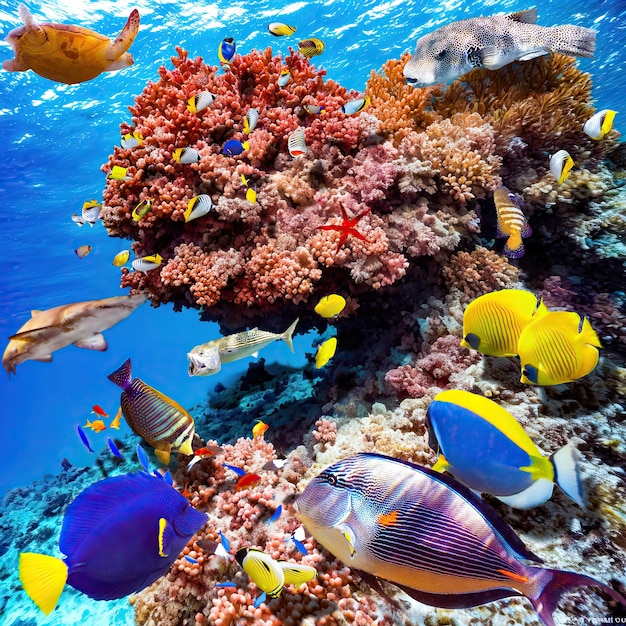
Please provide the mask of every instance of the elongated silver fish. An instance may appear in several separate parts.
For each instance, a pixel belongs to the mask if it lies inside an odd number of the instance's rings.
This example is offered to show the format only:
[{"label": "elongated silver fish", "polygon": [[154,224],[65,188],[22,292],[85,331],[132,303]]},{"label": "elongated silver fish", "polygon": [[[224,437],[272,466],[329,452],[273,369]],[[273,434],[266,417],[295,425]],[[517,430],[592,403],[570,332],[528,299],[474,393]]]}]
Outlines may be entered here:
[{"label": "elongated silver fish", "polygon": [[279,334],[254,328],[250,330],[237,333],[201,344],[193,348],[187,355],[189,362],[188,372],[190,376],[207,376],[217,373],[223,363],[227,363],[250,356],[256,357],[259,351],[274,341],[284,340],[293,353],[292,336],[299,319],[296,319],[284,332]]},{"label": "elongated silver fish", "polygon": [[124,296],[66,304],[42,311],[38,310],[31,311],[31,317],[11,339],[3,354],[2,363],[9,375],[16,373],[16,366],[25,361],[32,360],[48,362],[52,361],[52,353],[71,344],[77,347],[100,351],[107,351],[107,343],[102,333],[130,315],[137,307],[146,301],[146,295]]},{"label": "elongated silver fish", "polygon": [[364,578],[376,584],[376,576],[394,583],[419,602],[442,608],[467,608],[512,596],[525,596],[530,600],[544,624],[554,626],[552,615],[562,594],[574,588],[591,586],[600,588],[615,601],[626,606],[626,599],[610,587],[588,576],[539,566],[540,559],[526,548],[522,542],[497,514],[470,491],[453,479],[416,465],[374,453],[361,453],[342,460],[327,468],[309,483],[295,504],[297,515],[310,533],[345,564],[365,574]]},{"label": "elongated silver fish", "polygon": [[415,87],[424,87],[451,81],[475,68],[498,69],[514,61],[523,61],[555,52],[573,56],[592,57],[594,53],[596,32],[592,29],[571,25],[548,27],[536,25],[537,13],[536,8],[504,15],[473,18],[450,23],[418,39],[415,52],[403,69],[407,83]]}]

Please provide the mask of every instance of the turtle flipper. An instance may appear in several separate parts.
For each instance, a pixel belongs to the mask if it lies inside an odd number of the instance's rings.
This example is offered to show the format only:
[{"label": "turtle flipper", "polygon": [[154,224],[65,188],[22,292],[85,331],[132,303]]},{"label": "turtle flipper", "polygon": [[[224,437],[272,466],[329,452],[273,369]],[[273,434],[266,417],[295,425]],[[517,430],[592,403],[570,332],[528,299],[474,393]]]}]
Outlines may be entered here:
[{"label": "turtle flipper", "polygon": [[9,59],[11,60],[6,60],[2,62],[2,69],[6,71],[13,72],[27,71],[30,68],[24,64],[24,63],[17,59]]},{"label": "turtle flipper", "polygon": [[[18,10],[18,14],[24,25],[25,32],[29,34],[32,39],[33,43],[37,42],[38,44],[42,45],[46,42],[48,38],[45,32],[35,20],[29,10],[24,4],[20,4]],[[14,70],[18,72],[22,70]]]},{"label": "turtle flipper", "polygon": [[128,19],[126,24],[117,38],[111,43],[107,58],[115,62],[120,57],[128,50],[137,34],[139,29],[140,20],[140,16],[137,9],[133,9]]}]

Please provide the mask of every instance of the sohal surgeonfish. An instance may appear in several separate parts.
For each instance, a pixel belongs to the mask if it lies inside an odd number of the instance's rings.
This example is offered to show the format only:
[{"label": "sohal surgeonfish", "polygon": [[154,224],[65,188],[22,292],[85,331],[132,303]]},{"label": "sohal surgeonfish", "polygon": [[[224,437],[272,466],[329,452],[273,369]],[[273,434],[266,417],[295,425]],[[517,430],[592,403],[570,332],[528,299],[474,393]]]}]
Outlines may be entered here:
[{"label": "sohal surgeonfish", "polygon": [[518,341],[518,353],[520,357],[522,375],[520,381],[525,384],[546,385],[554,385],[574,381],[590,373],[597,365],[599,358],[598,349],[602,347],[598,337],[587,318],[574,312],[554,311],[534,321],[524,328]]},{"label": "sohal surgeonfish", "polygon": [[485,397],[464,390],[448,390],[437,394],[429,406],[426,419],[429,436],[429,445],[439,456],[432,470],[447,471],[472,490],[492,494],[505,503],[516,508],[527,509],[541,505],[551,497],[555,481],[566,494],[583,508],[585,504],[578,468],[579,454],[573,444],[568,444],[548,457],[544,456],[512,415],[498,404]]},{"label": "sohal surgeonfish", "polygon": [[176,402],[137,378],[132,378],[131,369],[131,362],[128,358],[120,368],[108,376],[111,381],[123,389],[121,396],[121,406],[123,414],[132,430],[153,447],[156,455],[165,465],[169,464],[171,452],[179,452],[186,455],[193,455],[192,443],[195,429],[194,421],[190,414]]},{"label": "sohal surgeonfish", "polygon": [[463,339],[460,346],[474,349],[486,355],[495,356],[513,356],[518,354],[518,341],[522,331],[532,320],[545,315],[548,311],[542,300],[538,300],[534,294],[528,291],[515,289],[505,289],[485,294],[472,301],[465,310],[463,320]]},{"label": "sohal surgeonfish", "polygon": [[143,589],[165,574],[194,534],[207,522],[208,516],[194,509],[184,497],[162,479],[141,472],[106,478],[88,487],[70,504],[65,512],[60,537],[60,551],[67,556],[63,560],[37,553],[21,553],[19,564],[20,579],[26,592],[44,613],[49,614],[54,610],[66,583],[96,600],[118,599]]},{"label": "sohal surgeonfish", "polygon": [[374,453],[362,453],[341,460],[323,471],[309,483],[295,503],[297,514],[309,532],[339,559],[375,584],[377,576],[396,585],[419,602],[441,608],[467,608],[513,596],[526,596],[545,625],[554,626],[552,615],[563,593],[579,587],[597,587],[626,608],[626,599],[607,585],[590,577],[572,572],[541,567],[539,558],[531,552],[490,506],[454,479],[420,466]]}]

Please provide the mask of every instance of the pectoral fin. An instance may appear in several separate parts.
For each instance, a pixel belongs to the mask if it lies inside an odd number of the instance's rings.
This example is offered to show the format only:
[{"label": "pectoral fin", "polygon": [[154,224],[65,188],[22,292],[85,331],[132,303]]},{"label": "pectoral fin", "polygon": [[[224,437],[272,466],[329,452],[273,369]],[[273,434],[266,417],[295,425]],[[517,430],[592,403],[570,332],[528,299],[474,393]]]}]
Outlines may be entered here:
[{"label": "pectoral fin", "polygon": [[54,325],[41,328],[20,332],[9,337],[9,340],[16,340],[28,342],[42,342],[57,336],[64,329],[59,325]]},{"label": "pectoral fin", "polygon": [[492,70],[498,69],[504,66],[506,62],[498,48],[494,46],[485,46],[485,47],[477,51],[476,56],[480,58],[482,64],[478,67],[483,67]]},{"label": "pectoral fin", "polygon": [[451,466],[447,460],[444,455],[439,455],[439,456],[435,464],[433,465],[432,470],[440,472],[448,471]]},{"label": "pectoral fin", "polygon": [[516,60],[525,61],[542,56],[546,55],[550,53],[550,51],[545,49],[536,49],[527,52],[520,56]]},{"label": "pectoral fin", "polygon": [[348,524],[343,523],[338,526],[338,529],[341,533],[349,546],[350,552],[351,557],[354,556],[355,550],[356,536],[353,530]]},{"label": "pectoral fin", "polygon": [[98,334],[88,336],[73,343],[75,347],[98,351],[106,351],[108,347],[107,343],[102,333],[96,333]]},{"label": "pectoral fin", "polygon": [[168,446],[169,447],[165,450],[155,449],[154,451],[157,458],[165,465],[169,465],[171,456],[170,447]]}]

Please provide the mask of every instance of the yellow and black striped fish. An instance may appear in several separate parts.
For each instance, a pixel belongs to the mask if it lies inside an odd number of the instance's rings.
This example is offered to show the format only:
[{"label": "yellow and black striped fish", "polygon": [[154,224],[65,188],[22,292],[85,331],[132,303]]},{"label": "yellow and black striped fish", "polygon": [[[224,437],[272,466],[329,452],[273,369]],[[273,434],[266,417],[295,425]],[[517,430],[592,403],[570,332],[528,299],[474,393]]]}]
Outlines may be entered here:
[{"label": "yellow and black striped fish", "polygon": [[137,378],[131,378],[131,362],[128,358],[120,368],[107,377],[124,390],[121,395],[121,405],[122,411],[131,429],[155,449],[155,454],[165,465],[169,464],[171,451],[189,455],[193,454],[192,443],[195,428],[193,419],[189,413],[176,402]]},{"label": "yellow and black striped fish", "polygon": [[508,237],[503,250],[503,254],[510,258],[519,258],[523,256],[525,252],[522,239],[530,236],[532,231],[520,207],[515,194],[512,194],[506,187],[500,186],[494,192],[494,199],[497,215],[497,237],[501,238]]},{"label": "yellow and black striped fish", "polygon": [[317,38],[310,38],[305,40],[298,42],[298,49],[301,54],[308,58],[318,55],[322,54],[325,49],[325,45],[323,41]]}]

